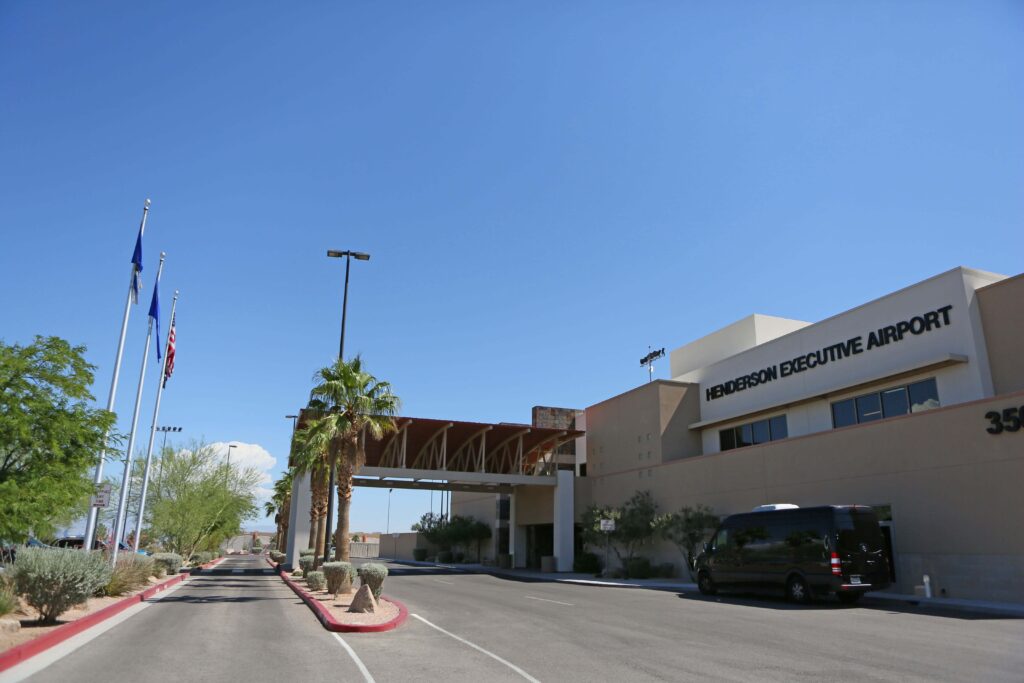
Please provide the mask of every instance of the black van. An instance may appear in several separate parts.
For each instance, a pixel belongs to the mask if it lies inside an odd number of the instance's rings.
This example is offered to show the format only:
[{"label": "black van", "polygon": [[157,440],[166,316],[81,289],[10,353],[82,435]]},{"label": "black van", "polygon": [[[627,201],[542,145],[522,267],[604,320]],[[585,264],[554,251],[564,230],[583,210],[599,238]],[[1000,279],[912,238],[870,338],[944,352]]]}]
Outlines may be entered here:
[{"label": "black van", "polygon": [[834,594],[844,603],[854,604],[864,592],[880,590],[889,586],[889,559],[876,515],[871,507],[855,505],[785,509],[737,514],[725,518],[697,560],[696,566],[699,590],[706,595],[714,594],[720,589],[752,591],[783,591],[794,602],[806,603],[813,597]]}]

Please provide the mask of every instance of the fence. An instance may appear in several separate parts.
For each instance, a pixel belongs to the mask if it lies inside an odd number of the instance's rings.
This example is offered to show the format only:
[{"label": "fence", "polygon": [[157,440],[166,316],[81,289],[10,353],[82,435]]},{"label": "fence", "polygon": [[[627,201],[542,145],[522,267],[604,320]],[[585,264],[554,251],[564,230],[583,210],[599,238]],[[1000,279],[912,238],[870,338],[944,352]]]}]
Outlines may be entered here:
[{"label": "fence", "polygon": [[379,542],[350,542],[350,557],[355,558],[378,558],[380,545]]}]

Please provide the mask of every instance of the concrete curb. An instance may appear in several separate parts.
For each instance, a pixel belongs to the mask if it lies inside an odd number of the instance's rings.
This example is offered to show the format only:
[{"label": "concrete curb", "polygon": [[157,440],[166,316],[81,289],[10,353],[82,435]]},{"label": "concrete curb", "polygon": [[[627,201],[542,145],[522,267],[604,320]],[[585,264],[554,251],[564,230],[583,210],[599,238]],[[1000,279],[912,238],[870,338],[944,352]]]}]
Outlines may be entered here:
[{"label": "concrete curb", "polygon": [[227,557],[220,557],[216,558],[210,562],[196,567],[181,569],[180,572],[186,574],[190,574],[197,569],[202,570],[213,568],[224,561]]},{"label": "concrete curb", "polygon": [[393,630],[405,622],[408,617],[408,610],[402,602],[388,596],[380,596],[398,607],[400,613],[392,620],[381,624],[361,625],[345,624],[336,620],[334,616],[314,597],[295,582],[291,578],[287,573],[281,571],[279,575],[283,580],[311,609],[325,628],[330,631],[352,633],[373,633]]},{"label": "concrete curb", "polygon": [[125,598],[98,611],[63,625],[45,634],[0,653],[0,673],[42,652],[59,644],[101,622],[114,616],[135,604],[139,603],[190,577],[189,573],[180,573],[163,582],[150,587],[135,595]]}]

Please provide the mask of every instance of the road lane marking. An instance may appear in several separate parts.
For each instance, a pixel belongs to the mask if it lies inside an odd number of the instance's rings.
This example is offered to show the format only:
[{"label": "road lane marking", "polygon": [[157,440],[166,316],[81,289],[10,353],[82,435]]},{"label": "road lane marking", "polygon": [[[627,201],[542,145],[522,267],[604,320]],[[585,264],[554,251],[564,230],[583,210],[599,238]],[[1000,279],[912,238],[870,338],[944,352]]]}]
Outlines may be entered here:
[{"label": "road lane marking", "polygon": [[95,625],[48,649],[41,652],[0,674],[0,683],[16,683],[24,680],[48,667],[151,605],[154,601],[159,601],[187,584],[187,580],[178,583],[126,609],[118,614]]},{"label": "road lane marking", "polygon": [[535,600],[548,602],[566,606],[574,606],[573,604],[554,600],[537,597],[531,596],[524,596],[528,599],[532,599]]},{"label": "road lane marking", "polygon": [[241,574],[245,570],[241,569],[234,569],[233,568],[232,573],[237,574]]},{"label": "road lane marking", "polygon": [[467,640],[444,629],[436,625],[416,614],[412,614],[413,617],[427,625],[480,652],[505,665],[532,683],[540,683],[540,681],[529,674],[524,670],[499,656]]},{"label": "road lane marking", "polygon": [[450,585],[454,585],[454,582],[437,579],[435,577],[434,581],[445,584]]},{"label": "road lane marking", "polygon": [[354,651],[349,645],[337,632],[331,633],[346,650],[357,666],[362,674],[366,683],[375,683],[374,679],[364,664]]}]

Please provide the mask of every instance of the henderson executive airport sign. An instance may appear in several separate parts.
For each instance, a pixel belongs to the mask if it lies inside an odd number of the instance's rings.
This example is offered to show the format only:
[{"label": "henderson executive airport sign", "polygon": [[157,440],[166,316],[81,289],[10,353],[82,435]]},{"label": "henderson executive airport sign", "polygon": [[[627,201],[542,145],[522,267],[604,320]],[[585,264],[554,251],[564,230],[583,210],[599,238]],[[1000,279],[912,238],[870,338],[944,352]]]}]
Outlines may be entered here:
[{"label": "henderson executive airport sign", "polygon": [[950,325],[952,304],[942,307],[878,329],[869,333],[865,342],[863,334],[823,348],[707,388],[704,400],[710,401],[773,381],[809,370],[881,347],[902,341],[908,333],[915,336]]}]

